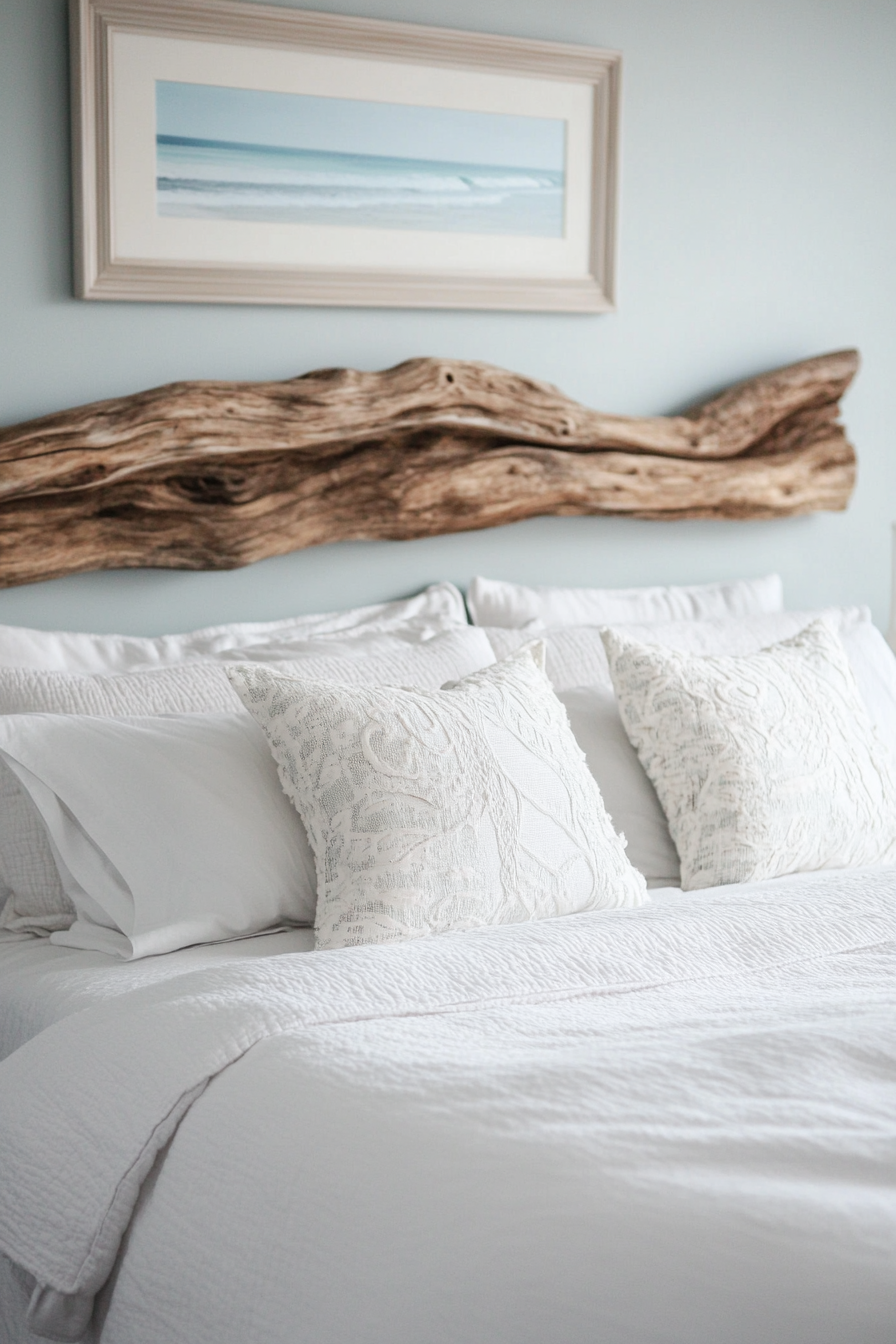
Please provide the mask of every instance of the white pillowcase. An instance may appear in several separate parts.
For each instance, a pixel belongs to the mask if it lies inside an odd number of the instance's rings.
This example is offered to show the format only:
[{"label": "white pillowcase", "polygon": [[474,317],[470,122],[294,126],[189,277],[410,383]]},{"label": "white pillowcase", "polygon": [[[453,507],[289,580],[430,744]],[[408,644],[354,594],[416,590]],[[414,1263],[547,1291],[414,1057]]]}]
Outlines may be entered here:
[{"label": "white pillowcase", "polygon": [[[55,713],[114,717],[244,711],[225,674],[223,663],[191,662],[125,674],[89,675],[17,667],[0,669],[0,714]],[[466,625],[439,633],[422,641],[402,630],[389,634],[358,633],[353,638],[308,640],[291,646],[289,659],[278,660],[286,650],[278,644],[265,651],[278,657],[273,666],[317,678],[355,684],[410,684],[436,689],[448,678],[463,676],[495,661],[486,633]],[[20,783],[0,758],[0,904],[11,893],[0,911],[0,932],[39,935],[71,925],[76,913],[62,886],[42,821]],[[314,911],[314,876],[303,898]]]},{"label": "white pillowcase", "polygon": [[50,934],[55,944],[108,952],[130,960],[194,944],[245,936],[283,923],[311,923],[314,913],[314,865],[304,828],[282,793],[264,735],[247,714],[238,713],[123,719],[59,715],[17,715],[0,718],[0,751],[43,819],[62,884],[78,915],[70,929]]},{"label": "white pillowcase", "polygon": [[613,628],[603,632],[621,717],[662,804],[680,856],[682,887],[689,890],[731,883],[749,882],[796,872],[891,862],[896,856],[896,770],[864,707],[841,640],[827,622],[819,619],[796,636],[754,654],[738,657],[693,656],[639,642]]},{"label": "white pillowcase", "polygon": [[403,631],[409,639],[414,632],[422,640],[439,631],[468,624],[462,595],[452,583],[437,583],[413,598],[348,610],[263,623],[241,623],[211,627],[189,633],[147,638],[67,632],[50,632],[0,625],[0,666],[20,666],[82,673],[123,672],[158,666],[169,666],[187,661],[232,658],[235,650],[254,648],[253,658],[265,656],[256,650],[306,640]]},{"label": "white pillowcase", "polygon": [[567,625],[595,625],[752,615],[778,611],[783,608],[783,588],[779,575],[770,575],[759,579],[690,586],[620,589],[536,587],[477,577],[471,581],[467,595],[467,605],[475,625],[526,629],[536,632]]},{"label": "white pillowcase", "polygon": [[307,826],[318,870],[317,945],[323,948],[391,941],[489,924],[513,922],[599,908],[639,905],[645,898],[644,881],[627,860],[560,705],[530,648],[436,692],[346,687],[282,675],[262,665],[230,666],[227,675],[268,736],[284,788]]},{"label": "white pillowcase", "polygon": [[566,709],[571,728],[601,793],[605,807],[616,830],[623,834],[627,843],[626,854],[632,865],[645,877],[648,888],[677,887],[680,882],[679,859],[659,799],[627,735],[618,711],[615,694],[609,687],[594,685],[558,692],[558,697]]}]

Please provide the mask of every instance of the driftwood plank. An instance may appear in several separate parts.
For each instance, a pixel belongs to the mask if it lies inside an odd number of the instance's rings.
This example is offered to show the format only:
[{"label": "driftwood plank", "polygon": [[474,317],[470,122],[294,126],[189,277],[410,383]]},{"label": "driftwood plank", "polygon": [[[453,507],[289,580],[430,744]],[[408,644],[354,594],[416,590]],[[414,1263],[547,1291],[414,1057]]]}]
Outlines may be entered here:
[{"label": "driftwood plank", "polygon": [[314,544],[352,538],[410,538],[487,527],[544,514],[621,514],[646,518],[763,518],[846,507],[855,479],[855,455],[838,420],[838,402],[859,366],[856,351],[841,351],[787,367],[745,382],[681,416],[642,418],[601,415],[565,397],[557,389],[484,364],[418,358],[381,373],[327,370],[278,383],[181,383],[68,411],[0,431],[0,585],[7,586],[82,570],[142,566],[221,570]]}]

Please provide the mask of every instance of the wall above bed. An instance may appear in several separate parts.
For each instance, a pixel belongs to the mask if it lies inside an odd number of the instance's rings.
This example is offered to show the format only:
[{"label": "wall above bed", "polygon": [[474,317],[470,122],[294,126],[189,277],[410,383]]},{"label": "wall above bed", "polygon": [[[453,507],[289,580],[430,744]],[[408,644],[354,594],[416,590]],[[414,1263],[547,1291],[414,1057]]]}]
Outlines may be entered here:
[{"label": "wall above bed", "polygon": [[405,542],[340,542],[219,574],[141,571],[73,576],[0,593],[0,621],[150,632],[230,619],[266,618],[391,597],[443,576],[464,584],[476,571],[525,582],[620,584],[697,581],[780,570],[790,606],[868,601],[882,623],[889,598],[889,524],[896,508],[896,461],[890,449],[892,368],[896,367],[896,92],[887,67],[896,36],[896,12],[888,0],[761,0],[741,11],[706,0],[612,0],[590,7],[573,0],[456,0],[449,13],[429,0],[316,0],[315,8],[361,15],[618,48],[624,57],[618,313],[604,316],[85,304],[72,298],[68,149],[66,14],[63,0],[5,0],[0,10],[0,163],[7,188],[0,232],[0,424],[9,425],[71,406],[179,379],[278,379],[325,365],[377,369],[420,355],[487,361],[557,385],[576,401],[621,415],[665,414],[706,398],[743,376],[851,344],[863,349],[863,371],[844,403],[844,418],[861,463],[858,488],[847,513],[757,522],[699,521],[661,523],[600,517],[538,519],[492,530]]}]

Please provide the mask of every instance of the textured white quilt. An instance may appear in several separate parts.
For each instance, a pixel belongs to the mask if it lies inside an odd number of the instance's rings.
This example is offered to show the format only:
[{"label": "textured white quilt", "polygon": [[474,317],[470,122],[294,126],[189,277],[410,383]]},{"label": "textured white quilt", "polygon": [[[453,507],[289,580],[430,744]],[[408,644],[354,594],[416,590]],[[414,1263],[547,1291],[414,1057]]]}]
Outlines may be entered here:
[{"label": "textured white quilt", "polygon": [[31,1328],[113,1344],[529,1344],[893,1344],[896,1317],[896,869],[824,874],[696,894],[637,910],[590,914],[395,945],[291,956],[197,971],[84,1010],[50,1026],[0,1064],[0,1247],[35,1289]]}]

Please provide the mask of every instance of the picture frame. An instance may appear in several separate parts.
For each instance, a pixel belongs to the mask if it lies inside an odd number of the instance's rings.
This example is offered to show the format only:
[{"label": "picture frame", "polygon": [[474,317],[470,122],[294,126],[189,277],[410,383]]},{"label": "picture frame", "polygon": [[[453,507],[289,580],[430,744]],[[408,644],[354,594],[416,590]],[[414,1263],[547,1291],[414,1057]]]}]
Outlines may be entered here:
[{"label": "picture frame", "polygon": [[83,299],[603,312],[614,309],[620,77],[620,53],[593,48],[221,0],[69,0],[71,27],[75,291]]}]

